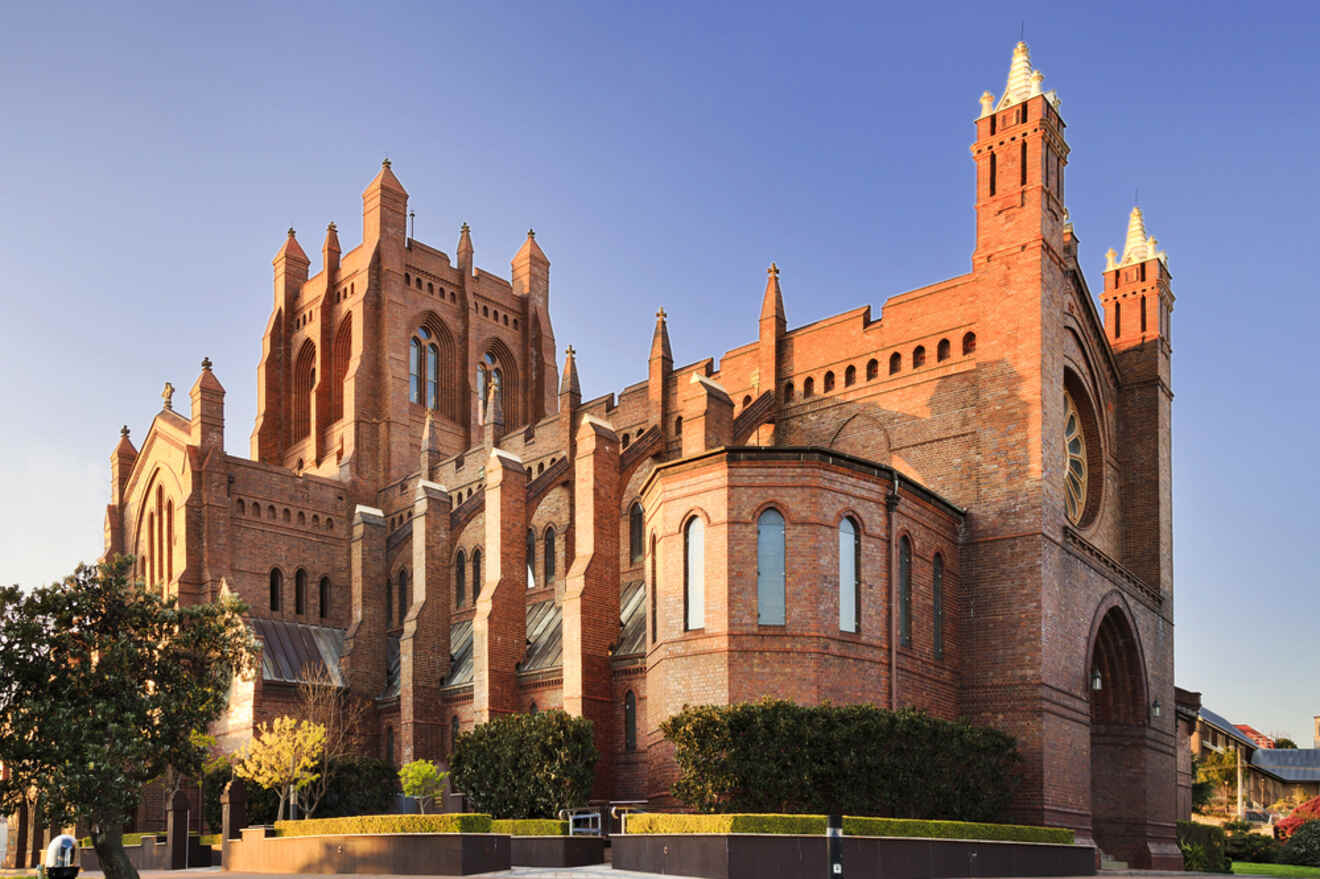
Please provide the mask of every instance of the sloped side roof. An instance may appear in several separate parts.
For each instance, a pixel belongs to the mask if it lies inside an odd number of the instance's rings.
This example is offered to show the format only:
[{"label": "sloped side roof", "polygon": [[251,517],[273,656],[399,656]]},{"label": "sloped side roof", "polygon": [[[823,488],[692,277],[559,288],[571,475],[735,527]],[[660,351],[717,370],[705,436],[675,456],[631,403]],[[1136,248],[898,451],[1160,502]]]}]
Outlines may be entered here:
[{"label": "sloped side roof", "polygon": [[395,698],[399,695],[401,687],[401,663],[400,640],[398,636],[389,636],[387,640],[386,670],[387,676],[385,689],[378,698],[385,699]]},{"label": "sloped side roof", "polygon": [[645,580],[636,580],[625,583],[621,586],[620,603],[622,628],[619,645],[615,653],[616,657],[636,655],[644,652],[646,640]]},{"label": "sloped side roof", "polygon": [[551,599],[526,607],[526,636],[529,644],[523,661],[520,666],[520,670],[525,672],[536,671],[562,666],[562,608]]},{"label": "sloped side roof", "polygon": [[1247,737],[1230,722],[1220,715],[1203,706],[1199,712],[1199,717],[1225,734],[1251,749],[1258,749],[1259,747],[1256,743]]},{"label": "sloped side roof", "polygon": [[473,680],[473,625],[471,619],[451,624],[450,637],[451,663],[449,675],[443,683],[447,686],[471,684]]},{"label": "sloped side roof", "polygon": [[1252,755],[1251,764],[1274,774],[1288,782],[1299,782],[1320,781],[1320,749],[1259,749]]},{"label": "sloped side roof", "polygon": [[345,631],[337,628],[309,625],[280,620],[252,617],[249,621],[250,628],[263,645],[261,664],[263,681],[281,683],[296,684],[306,680],[306,671],[325,670],[336,686],[345,686],[340,669],[340,658],[343,652]]}]

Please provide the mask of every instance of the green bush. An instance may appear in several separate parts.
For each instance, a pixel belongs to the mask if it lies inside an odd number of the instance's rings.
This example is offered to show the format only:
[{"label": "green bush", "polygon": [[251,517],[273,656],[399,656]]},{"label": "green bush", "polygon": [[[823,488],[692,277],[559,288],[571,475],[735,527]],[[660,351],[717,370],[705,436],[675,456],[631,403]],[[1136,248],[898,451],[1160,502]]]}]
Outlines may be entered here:
[{"label": "green bush", "polygon": [[890,711],[871,705],[803,706],[784,700],[769,699],[733,705],[688,707],[662,724],[662,731],[674,747],[680,775],[672,791],[681,802],[702,812],[802,813],[846,813],[914,818],[988,821],[1003,813],[1018,783],[1018,755],[1013,737],[999,731],[938,719],[915,709]]},{"label": "green bush", "polygon": [[637,813],[628,815],[626,827],[629,834],[729,834],[734,833],[757,834],[824,835],[826,827],[826,817],[821,815],[757,814],[692,814]]},{"label": "green bush", "polygon": [[929,838],[1074,844],[1074,831],[1066,828],[969,822],[855,817],[843,817],[844,834],[858,836],[919,837]]},{"label": "green bush", "polygon": [[492,822],[489,815],[473,813],[451,813],[447,814],[374,815],[275,822],[275,828],[278,836],[352,835],[357,834],[432,833],[490,833]]},{"label": "green bush", "polygon": [[513,836],[561,836],[568,835],[568,822],[548,819],[501,819],[492,821],[491,833],[506,834]]},{"label": "green bush", "polygon": [[559,709],[532,714],[516,714],[499,717],[459,736],[450,759],[452,788],[465,793],[474,807],[499,818],[554,818],[560,810],[586,804],[594,779],[594,769],[599,755],[593,740],[593,726],[589,719],[572,717]]},{"label": "green bush", "polygon": [[1277,863],[1281,854],[1282,846],[1272,838],[1259,834],[1239,830],[1228,833],[1226,851],[1231,860],[1253,863]]},{"label": "green bush", "polygon": [[1296,828],[1282,849],[1281,861],[1288,864],[1320,867],[1320,820],[1310,820]]},{"label": "green bush", "polygon": [[1189,871],[1193,870],[1224,873],[1231,872],[1231,863],[1226,854],[1227,838],[1222,828],[1188,821],[1177,821],[1177,841],[1184,858],[1185,869]]},{"label": "green bush", "polygon": [[[394,795],[399,789],[397,769],[387,761],[371,757],[347,757],[331,762],[331,777],[326,792],[317,809],[316,818],[380,814],[392,807]],[[278,793],[245,781],[247,825],[271,824],[276,820]],[[223,766],[205,776],[204,787],[204,816],[208,828],[218,832],[221,827],[221,811],[220,796],[232,775],[229,766]]]}]

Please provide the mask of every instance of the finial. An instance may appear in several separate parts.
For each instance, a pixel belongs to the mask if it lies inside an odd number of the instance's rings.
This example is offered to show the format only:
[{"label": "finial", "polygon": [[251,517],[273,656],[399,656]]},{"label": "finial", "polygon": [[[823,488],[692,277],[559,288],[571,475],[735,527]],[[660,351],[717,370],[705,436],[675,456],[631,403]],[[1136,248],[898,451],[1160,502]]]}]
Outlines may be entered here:
[{"label": "finial", "polygon": [[566,349],[567,356],[571,357],[575,357],[575,348],[570,344]]},{"label": "finial", "polygon": [[529,228],[528,233],[528,238],[530,239],[534,239],[535,237],[535,233],[533,228]]},{"label": "finial", "polygon": [[288,238],[295,238],[296,235],[295,230],[291,225],[287,230]]},{"label": "finial", "polygon": [[466,232],[470,230],[469,224],[465,221],[461,225],[460,231]]},{"label": "finial", "polygon": [[772,262],[771,266],[768,268],[767,273],[769,276],[778,277],[780,273],[776,263]]},{"label": "finial", "polygon": [[211,371],[213,364],[208,356],[204,356],[201,362],[201,368],[206,371]]},{"label": "finial", "polygon": [[121,429],[121,437],[125,439],[129,439],[130,431],[129,427],[125,424]]},{"label": "finial", "polygon": [[391,168],[391,160],[387,157],[385,157],[382,162],[382,167],[386,169]]},{"label": "finial", "polygon": [[163,409],[172,411],[172,398],[175,390],[173,384],[167,381],[164,385],[161,395],[163,402]]},{"label": "finial", "polygon": [[658,309],[656,314],[657,319],[662,321],[666,319],[667,314],[663,306]]},{"label": "finial", "polygon": [[332,220],[327,227],[327,232],[337,232],[337,226]]}]

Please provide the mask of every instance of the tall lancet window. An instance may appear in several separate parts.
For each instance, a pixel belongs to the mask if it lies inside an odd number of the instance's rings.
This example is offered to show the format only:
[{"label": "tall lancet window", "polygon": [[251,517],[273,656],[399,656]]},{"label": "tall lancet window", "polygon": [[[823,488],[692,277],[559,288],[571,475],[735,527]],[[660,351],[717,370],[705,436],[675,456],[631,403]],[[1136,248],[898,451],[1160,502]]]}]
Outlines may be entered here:
[{"label": "tall lancet window", "polygon": [[685,567],[684,574],[685,589],[684,596],[684,630],[703,629],[704,622],[704,523],[700,516],[692,516],[684,530]]},{"label": "tall lancet window", "polygon": [[860,548],[859,529],[856,521],[850,517],[844,517],[838,526],[839,546],[838,566],[839,606],[839,627],[842,632],[859,632],[860,602]]},{"label": "tall lancet window", "polygon": [[503,411],[503,378],[502,371],[498,368],[496,359],[493,353],[487,351],[477,368],[477,389],[483,420],[491,419],[496,408]]},{"label": "tall lancet window", "polygon": [[785,625],[785,591],[785,524],[783,516],[776,509],[770,508],[761,513],[757,523],[757,540],[758,625]]}]

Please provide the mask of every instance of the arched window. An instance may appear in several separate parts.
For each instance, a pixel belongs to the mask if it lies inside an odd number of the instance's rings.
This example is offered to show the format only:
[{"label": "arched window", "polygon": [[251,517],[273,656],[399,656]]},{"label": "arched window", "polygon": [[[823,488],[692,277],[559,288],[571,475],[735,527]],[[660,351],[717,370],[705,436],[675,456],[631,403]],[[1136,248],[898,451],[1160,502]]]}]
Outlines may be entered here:
[{"label": "arched window", "polygon": [[462,607],[466,599],[466,554],[460,549],[456,556],[454,565],[455,575],[455,607]]},{"label": "arched window", "polygon": [[629,536],[630,558],[632,565],[641,562],[643,554],[643,509],[639,502],[634,501],[629,510]]},{"label": "arched window", "polygon": [[774,508],[767,508],[759,517],[757,523],[757,571],[758,625],[784,625],[786,614],[785,575],[785,524],[783,516]]},{"label": "arched window", "polygon": [[844,376],[845,387],[852,386],[856,381],[856,367],[850,364],[845,371],[845,378]]},{"label": "arched window", "polygon": [[938,554],[934,555],[932,577],[933,603],[933,638],[934,654],[937,659],[943,658],[944,654],[943,622],[944,618],[943,601],[943,576],[944,566],[942,555]]},{"label": "arched window", "polygon": [[173,503],[170,499],[166,504],[166,532],[165,545],[166,567],[166,582],[172,581],[173,577],[174,519],[174,512]]},{"label": "arched window", "polygon": [[295,572],[295,614],[300,615],[305,615],[307,576],[305,571],[300,568]]},{"label": "arched window", "polygon": [[403,623],[409,606],[408,593],[408,570],[406,568],[399,570],[398,581],[398,619],[399,625]]},{"label": "arched window", "polygon": [[839,627],[841,631],[852,632],[860,632],[860,530],[856,521],[850,517],[844,517],[838,526],[839,542],[838,571],[839,595]]},{"label": "arched window", "polygon": [[[1144,295],[1140,297],[1140,331],[1144,334],[1147,330],[1146,298]],[[1141,267],[1144,275],[1145,266],[1144,262]]]},{"label": "arched window", "polygon": [[457,714],[451,717],[450,732],[450,744],[451,752],[457,745],[460,732],[460,720]]},{"label": "arched window", "polygon": [[962,352],[964,356],[975,352],[976,348],[976,337],[974,332],[968,332],[963,336],[962,343]]},{"label": "arched window", "polygon": [[784,390],[784,402],[791,402],[794,398],[794,385],[792,381],[785,383]]},{"label": "arched window", "polygon": [[742,409],[744,410],[751,405],[752,401],[752,397],[749,395],[745,395],[742,401]]},{"label": "arched window", "polygon": [[904,536],[900,539],[899,562],[899,633],[901,646],[912,647],[912,585],[911,580],[912,552],[911,543],[908,537]]},{"label": "arched window", "polygon": [[675,417],[674,428],[674,434],[681,439],[683,422],[682,415]]},{"label": "arched window", "polygon": [[624,702],[624,739],[625,751],[631,752],[636,750],[637,743],[636,730],[636,698],[633,690],[628,690],[625,695]]},{"label": "arched window", "polygon": [[246,515],[246,505],[243,499],[239,499],[237,502],[237,511],[239,515]]},{"label": "arched window", "polygon": [[482,585],[482,565],[481,550],[478,548],[472,551],[471,559],[472,569],[472,596],[474,603],[479,597]]},{"label": "arched window", "polygon": [[273,568],[269,574],[270,610],[273,612],[280,612],[282,604],[282,572],[277,568]]},{"label": "arched window", "polygon": [[352,347],[352,313],[343,319],[337,332],[332,348],[333,362],[330,421],[335,421],[343,418],[343,406],[345,391],[345,385]]},{"label": "arched window", "polygon": [[807,377],[803,383],[803,398],[806,399],[814,396],[814,377]]},{"label": "arched window", "polygon": [[437,345],[428,345],[426,351],[426,402],[427,408],[434,410],[439,408],[439,353]]},{"label": "arched window", "polygon": [[897,374],[901,369],[901,355],[899,352],[895,352],[890,356],[889,363],[889,374],[892,375]]},{"label": "arched window", "polygon": [[556,551],[555,546],[556,532],[553,526],[547,526],[543,535],[543,563],[545,575],[544,579],[547,586],[553,583],[556,575]]},{"label": "arched window", "polygon": [[684,630],[704,629],[704,523],[700,516],[693,516],[684,528],[684,557],[685,561],[684,580]]},{"label": "arched window", "polygon": [[937,362],[942,362],[946,360],[950,357],[950,343],[948,339],[941,339],[937,346]]},{"label": "arched window", "polygon": [[497,409],[503,413],[503,373],[497,364],[497,360],[493,352],[488,351],[483,357],[477,368],[477,390],[481,406],[486,418],[490,418]]},{"label": "arched window", "polygon": [[320,580],[319,587],[318,603],[319,605],[319,617],[323,619],[327,618],[329,614],[330,604],[330,582],[328,577],[324,577]]},{"label": "arched window", "polygon": [[876,379],[878,376],[878,362],[874,357],[868,361],[866,369],[866,378],[868,381]]},{"label": "arched window", "polygon": [[534,531],[528,527],[526,534],[525,546],[526,560],[526,589],[536,589],[535,570],[536,540]]},{"label": "arched window", "polygon": [[650,603],[651,642],[655,643],[658,639],[657,618],[657,568],[656,537],[653,533],[650,540],[650,578],[651,584]]},{"label": "arched window", "polygon": [[311,427],[311,411],[312,391],[315,385],[316,352],[314,343],[309,339],[302,346],[295,362],[293,385],[293,440],[299,440],[309,435]]},{"label": "arched window", "polygon": [[912,365],[914,369],[925,365],[926,357],[926,351],[924,347],[919,345],[914,350],[912,356]]},{"label": "arched window", "polygon": [[823,392],[827,393],[833,391],[835,386],[835,377],[833,371],[827,371],[824,377],[823,384]]}]

